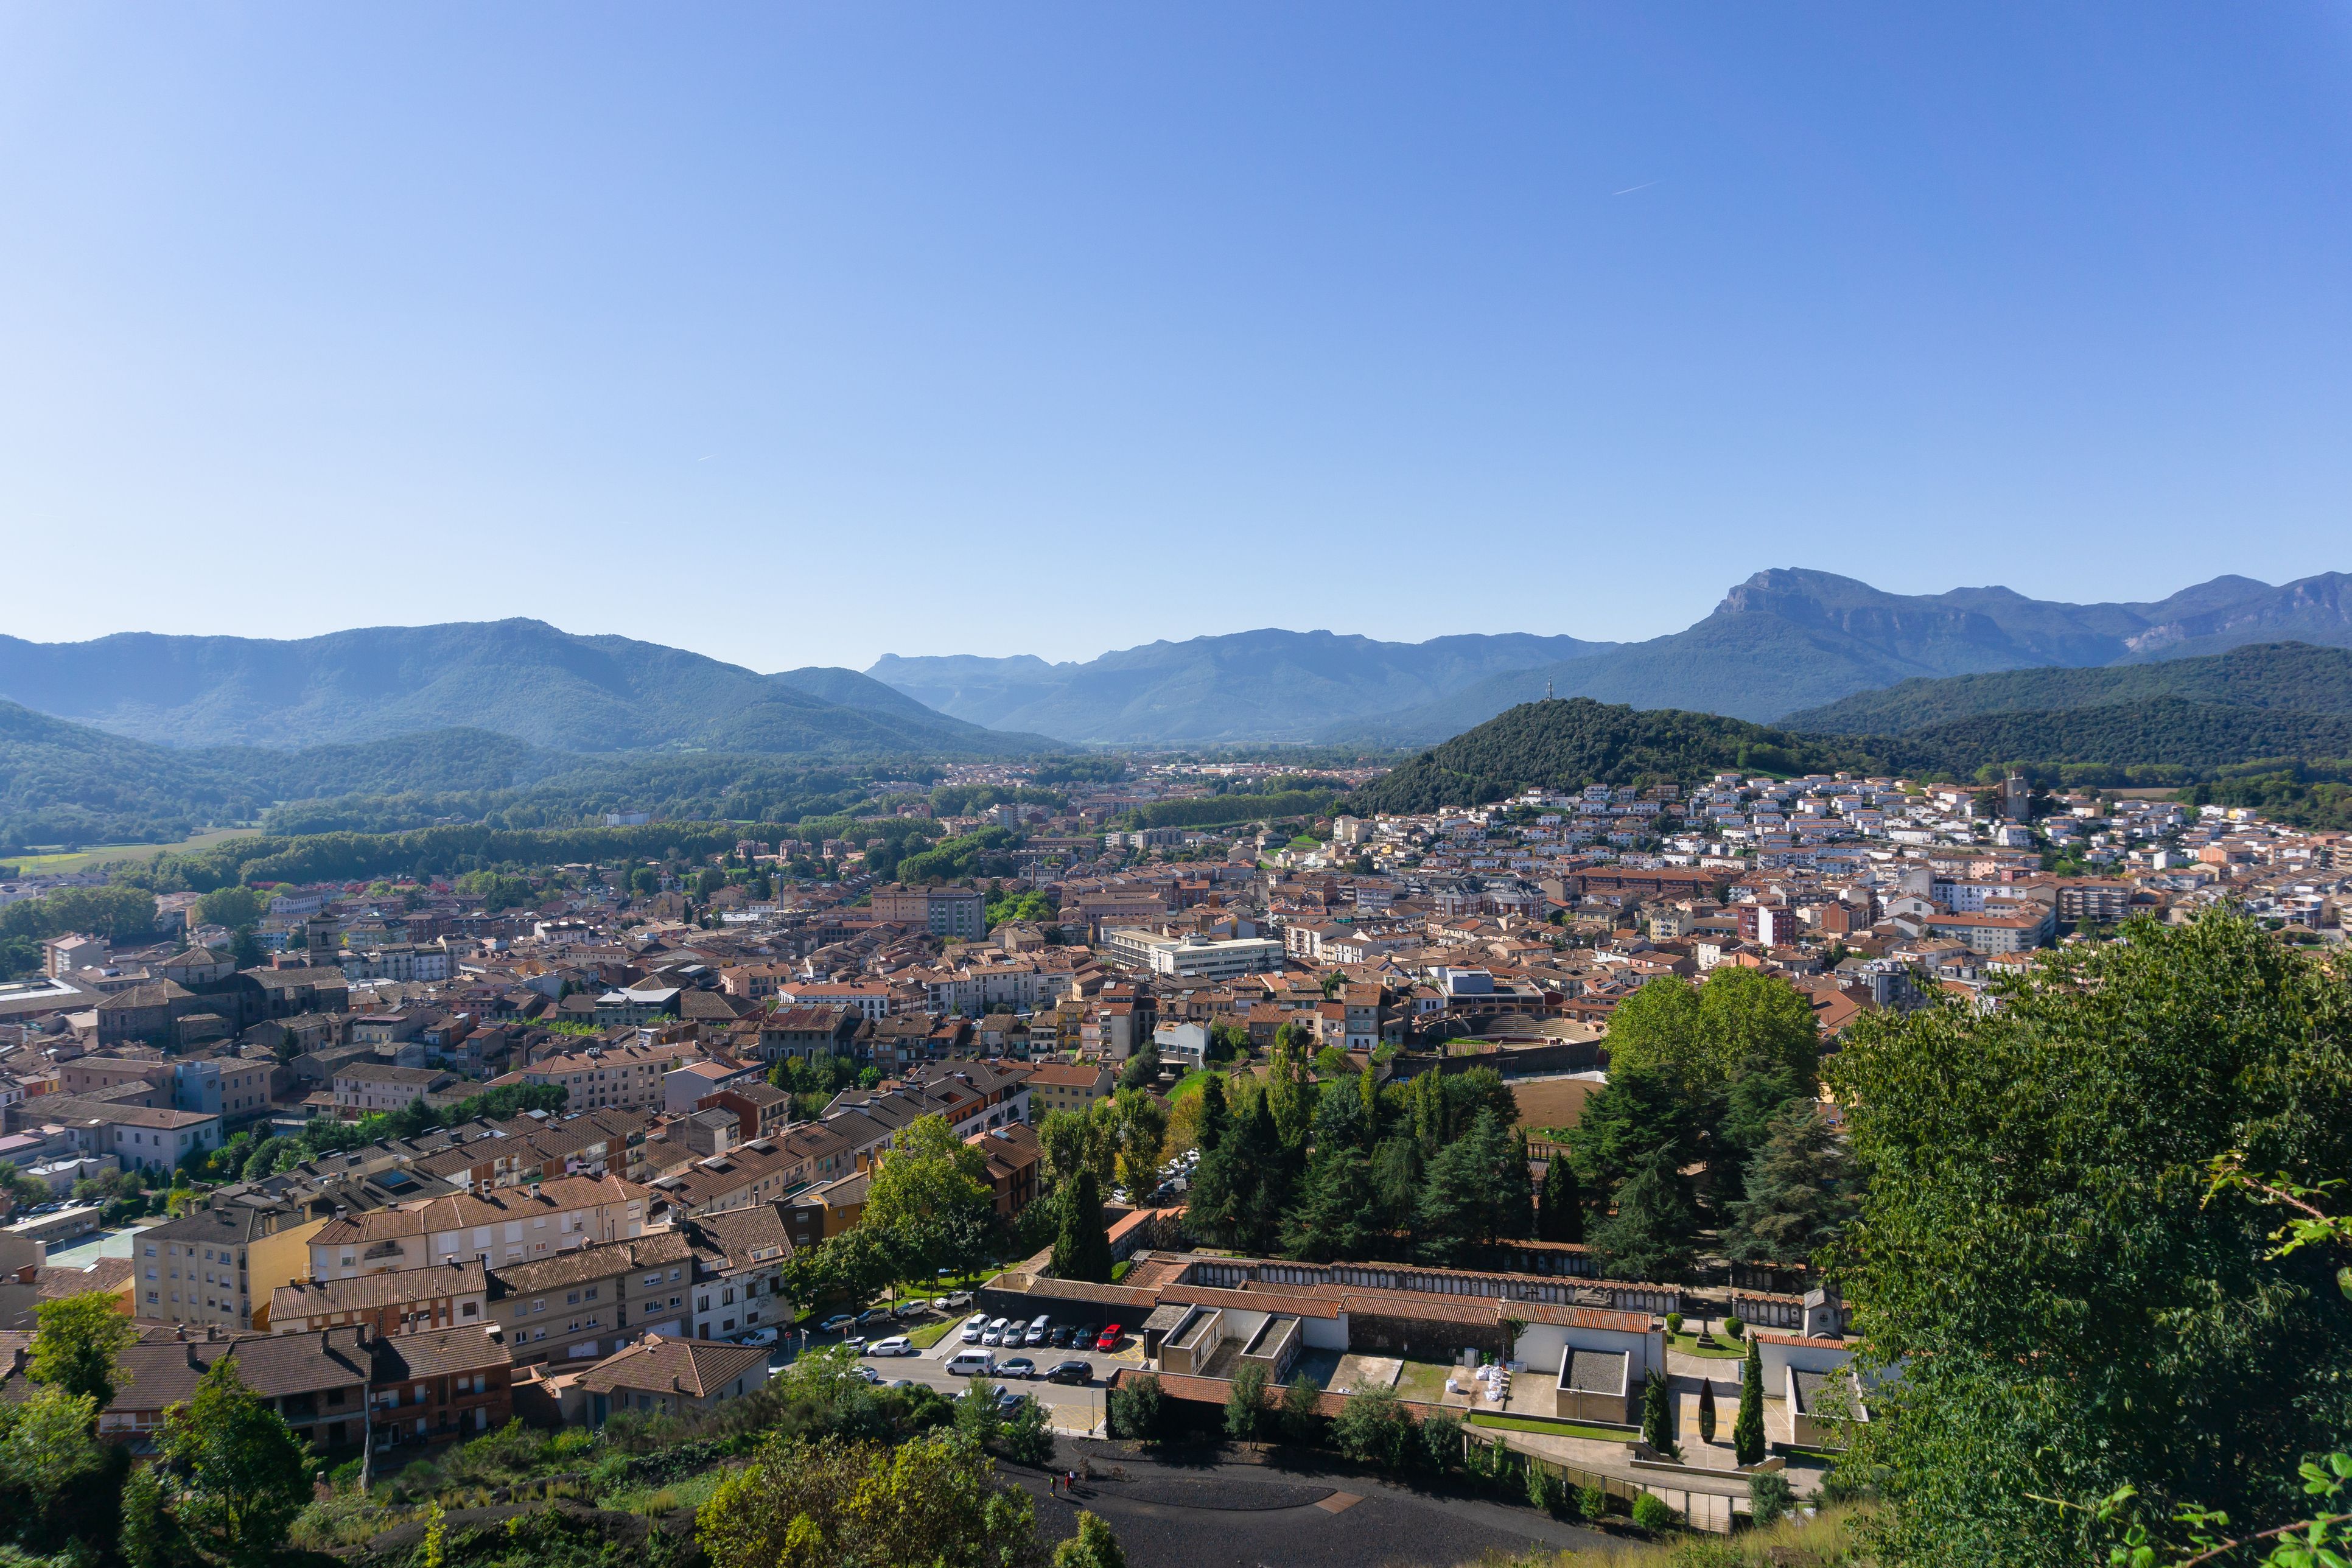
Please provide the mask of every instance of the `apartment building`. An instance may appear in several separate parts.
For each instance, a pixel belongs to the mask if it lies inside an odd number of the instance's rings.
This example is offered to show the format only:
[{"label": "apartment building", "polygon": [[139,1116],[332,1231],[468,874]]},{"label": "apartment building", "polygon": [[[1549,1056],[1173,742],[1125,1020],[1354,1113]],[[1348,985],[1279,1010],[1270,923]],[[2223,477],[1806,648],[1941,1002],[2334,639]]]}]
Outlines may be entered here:
[{"label": "apartment building", "polygon": [[530,1186],[453,1194],[398,1207],[332,1217],[309,1240],[310,1279],[322,1281],[472,1260],[494,1267],[527,1261],[586,1247],[635,1238],[646,1233],[652,1195],[646,1189],[611,1175],[601,1178],[562,1177]]}]

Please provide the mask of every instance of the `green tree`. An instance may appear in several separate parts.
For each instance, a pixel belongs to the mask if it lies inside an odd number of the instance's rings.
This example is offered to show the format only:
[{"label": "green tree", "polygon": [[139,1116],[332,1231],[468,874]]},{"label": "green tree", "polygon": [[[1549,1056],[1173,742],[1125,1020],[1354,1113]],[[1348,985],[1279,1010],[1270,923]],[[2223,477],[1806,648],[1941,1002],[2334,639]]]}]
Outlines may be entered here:
[{"label": "green tree", "polygon": [[845,1565],[920,1563],[926,1568],[1024,1568],[1042,1560],[1032,1500],[1024,1491],[998,1485],[985,1452],[952,1433],[933,1433],[887,1447],[863,1441],[810,1444],[780,1435],[770,1436],[751,1464],[729,1474],[696,1517],[697,1539],[715,1568],[841,1568]]},{"label": "green tree", "polygon": [[217,925],[233,930],[257,926],[268,910],[268,896],[251,888],[241,886],[229,886],[204,894],[190,910],[192,925]]},{"label": "green tree", "polygon": [[1610,1081],[1612,1088],[1628,1073],[1652,1073],[1686,1091],[1709,1080],[1714,1071],[1701,1031],[1699,988],[1666,979],[1640,988],[1622,1001],[1609,1018]]},{"label": "green tree", "polygon": [[91,1398],[47,1384],[19,1402],[0,1402],[0,1503],[16,1537],[30,1543],[58,1542],[78,1522],[58,1516],[69,1501],[87,1501],[76,1496],[82,1485],[106,1471],[110,1457],[95,1436],[98,1410]]},{"label": "green tree", "polygon": [[1057,1279],[1108,1284],[1115,1265],[1103,1219],[1101,1201],[1094,1173],[1083,1167],[1061,1195],[1061,1227],[1053,1250],[1052,1268]]},{"label": "green tree", "polygon": [[1118,1129],[1114,1103],[1098,1102],[1088,1110],[1050,1111],[1037,1128],[1044,1166],[1050,1188],[1057,1191],[1067,1184],[1081,1169],[1092,1171],[1099,1187],[1114,1183],[1119,1145]]},{"label": "green tree", "polygon": [[1195,1143],[1204,1161],[1222,1141],[1230,1126],[1230,1112],[1223,1078],[1212,1072],[1203,1081],[1200,1094],[1201,1109]]},{"label": "green tree", "polygon": [[1457,1263],[1498,1237],[1525,1237],[1532,1228],[1528,1170],[1517,1139],[1507,1135],[1491,1110],[1482,1110],[1466,1135],[1446,1144],[1428,1163],[1426,1182],[1416,1213],[1415,1230],[1423,1255],[1433,1263]]},{"label": "green tree", "polygon": [[1759,1348],[1753,1336],[1748,1337],[1742,1368],[1740,1398],[1731,1436],[1737,1463],[1744,1467],[1762,1462],[1767,1447],[1763,1417],[1763,1378]]},{"label": "green tree", "polygon": [[957,1137],[942,1116],[933,1114],[917,1118],[898,1133],[874,1170],[861,1224],[888,1228],[906,1221],[943,1222],[951,1216],[992,1205],[985,1154]]},{"label": "green tree", "polygon": [[1146,1090],[1156,1084],[1160,1068],[1160,1060],[1156,1043],[1148,1041],[1130,1055],[1121,1068],[1118,1086],[1123,1090]]},{"label": "green tree", "polygon": [[1591,1233],[1591,1246],[1598,1264],[1609,1277],[1638,1280],[1670,1281],[1689,1279],[1696,1269],[1699,1218],[1669,1157],[1661,1155],[1618,1190],[1615,1213]]},{"label": "green tree", "polygon": [[114,1299],[106,1292],[89,1290],[40,1304],[36,1310],[37,1326],[27,1369],[34,1381],[56,1386],[68,1395],[87,1398],[100,1411],[110,1404],[120,1382],[120,1353],[134,1341],[136,1331],[131,1320],[115,1310]]},{"label": "green tree", "polygon": [[1859,1184],[1851,1156],[1840,1139],[1807,1101],[1791,1101],[1772,1122],[1769,1138],[1752,1163],[1745,1185],[1748,1197],[1731,1206],[1731,1225],[1724,1230],[1722,1245],[1726,1256],[1749,1261],[1803,1263],[1836,1239],[1855,1212]]},{"label": "green tree", "polygon": [[1287,1256],[1317,1263],[1369,1258],[1375,1247],[1377,1211],[1370,1177],[1370,1163],[1360,1147],[1349,1142],[1318,1150],[1311,1159],[1301,1196],[1283,1226],[1283,1247]]},{"label": "green tree", "polygon": [[1013,1462],[1041,1468],[1052,1461],[1055,1450],[1055,1436],[1044,1406],[1034,1395],[1024,1395],[999,1425],[998,1440],[1003,1454]]},{"label": "green tree", "polygon": [[1565,1150],[1559,1150],[1548,1161],[1539,1203],[1536,1211],[1538,1240],[1580,1245],[1586,1238],[1582,1195],[1571,1159]]},{"label": "green tree", "polygon": [[163,1444],[163,1458],[184,1488],[173,1512],[206,1555],[225,1563],[267,1564],[283,1546],[288,1527],[311,1497],[304,1448],[279,1415],[264,1405],[241,1381],[234,1356],[223,1356],[198,1378],[190,1401],[167,1410]]},{"label": "green tree", "polygon": [[1412,1429],[1412,1418],[1391,1388],[1358,1389],[1348,1394],[1332,1426],[1332,1439],[1342,1454],[1360,1462],[1393,1468],[1402,1464]]},{"label": "green tree", "polygon": [[1092,1511],[1081,1510],[1076,1516],[1076,1535],[1057,1544],[1054,1558],[1054,1568],[1127,1568],[1127,1559],[1118,1541],[1107,1523]]},{"label": "green tree", "polygon": [[1371,1166],[1371,1180],[1377,1212],[1376,1224],[1383,1230],[1411,1234],[1414,1225],[1423,1183],[1424,1171],[1419,1141],[1410,1133],[1402,1132],[1382,1140],[1376,1147]]},{"label": "green tree", "polygon": [[1155,1441],[1161,1434],[1163,1395],[1156,1374],[1142,1373],[1129,1376],[1122,1374],[1107,1400],[1107,1412],[1113,1436],[1132,1440]]},{"label": "green tree", "polygon": [[1717,1422],[1717,1408],[1711,1378],[1702,1378],[1697,1410],[1697,1423],[1702,1442],[1710,1444],[1714,1441]]},{"label": "green tree", "polygon": [[170,1514],[164,1491],[155,1468],[149,1465],[133,1466],[124,1483],[120,1551],[129,1568],[172,1568],[186,1560],[186,1553],[175,1521]]},{"label": "green tree", "polygon": [[1742,965],[1726,964],[1712,970],[1700,991],[1700,1029],[1716,1081],[1726,1084],[1744,1076],[1785,1077],[1802,1093],[1811,1093],[1818,1065],[1818,1027],[1809,1000],[1780,974]]},{"label": "green tree", "polygon": [[1147,1088],[1123,1088],[1115,1094],[1113,1121],[1120,1173],[1129,1194],[1139,1204],[1148,1198],[1158,1184],[1160,1166],[1167,1142],[1168,1114],[1165,1103]]},{"label": "green tree", "polygon": [[[1669,1068],[1650,1065],[1619,1067],[1612,1053],[1609,1084],[1587,1100],[1569,1142],[1581,1170],[1592,1173],[1602,1192],[1612,1194],[1620,1184],[1664,1157],[1679,1169],[1696,1162],[1705,1148],[1706,1110]],[[1643,987],[1641,996],[1664,987],[1655,984]]]},{"label": "green tree", "polygon": [[255,969],[263,965],[265,955],[252,926],[241,926],[232,933],[229,957],[239,971]]},{"label": "green tree", "polygon": [[1319,1407],[1321,1389],[1303,1372],[1285,1388],[1279,1415],[1280,1427],[1285,1441],[1297,1447],[1311,1447],[1320,1438],[1323,1421]]},{"label": "green tree", "polygon": [[1223,1413],[1226,1436],[1236,1441],[1255,1441],[1259,1437],[1269,1415],[1266,1394],[1268,1379],[1265,1364],[1256,1361],[1244,1361],[1231,1379]]},{"label": "green tree", "polygon": [[2032,1499],[2101,1499],[2126,1486],[2152,1518],[2189,1504],[2222,1510],[2238,1530],[2299,1517],[2303,1457],[2338,1447],[2352,1426],[2352,1307],[2315,1248],[2273,1256],[2272,1210],[2241,1192],[2208,1193],[2209,1164],[2231,1156],[2312,1188],[2352,1176],[2352,994],[2332,964],[2284,946],[2248,920],[2215,911],[2177,927],[2134,921],[2116,942],[2063,949],[2004,988],[1993,1012],[1930,1008],[1904,1018],[1869,1015],[1847,1031],[1830,1074],[1869,1187],[1832,1260],[1862,1327],[1864,1367],[1905,1365],[1856,1434],[1854,1462],[1885,1479],[1879,1552],[1888,1563],[2079,1563],[2104,1544],[2100,1520]]},{"label": "green tree", "polygon": [[1653,1367],[1647,1372],[1644,1381],[1643,1408],[1643,1439],[1651,1448],[1669,1457],[1679,1456],[1677,1423],[1675,1418],[1674,1403],[1667,1380],[1662,1368]]}]

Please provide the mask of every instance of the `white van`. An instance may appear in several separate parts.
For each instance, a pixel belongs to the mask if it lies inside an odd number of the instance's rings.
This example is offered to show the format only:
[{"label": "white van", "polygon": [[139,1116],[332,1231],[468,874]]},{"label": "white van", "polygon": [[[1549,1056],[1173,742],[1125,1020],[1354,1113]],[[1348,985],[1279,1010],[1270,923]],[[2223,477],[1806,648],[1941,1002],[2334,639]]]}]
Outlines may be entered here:
[{"label": "white van", "polygon": [[995,1357],[984,1351],[964,1351],[950,1358],[945,1364],[945,1372],[951,1376],[993,1375],[997,1370]]}]

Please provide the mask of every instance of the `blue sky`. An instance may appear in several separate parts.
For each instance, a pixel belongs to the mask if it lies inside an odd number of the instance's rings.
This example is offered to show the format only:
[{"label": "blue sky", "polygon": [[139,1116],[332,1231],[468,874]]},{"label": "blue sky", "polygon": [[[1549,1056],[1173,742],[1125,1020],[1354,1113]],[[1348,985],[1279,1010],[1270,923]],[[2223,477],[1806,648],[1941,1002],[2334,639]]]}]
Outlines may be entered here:
[{"label": "blue sky", "polygon": [[1814,565],[1908,592],[1996,581],[2043,597],[2147,598],[2228,570],[2273,580],[2352,566],[2352,13],[2340,6],[1274,5],[61,5],[0,2],[0,630],[47,640],[134,629],[300,636],[346,626],[527,616],[691,647],[761,668],[946,651],[1084,657],[1137,642],[1281,624],[1405,638],[1506,628],[1633,638],[1679,628],[1757,568]]}]

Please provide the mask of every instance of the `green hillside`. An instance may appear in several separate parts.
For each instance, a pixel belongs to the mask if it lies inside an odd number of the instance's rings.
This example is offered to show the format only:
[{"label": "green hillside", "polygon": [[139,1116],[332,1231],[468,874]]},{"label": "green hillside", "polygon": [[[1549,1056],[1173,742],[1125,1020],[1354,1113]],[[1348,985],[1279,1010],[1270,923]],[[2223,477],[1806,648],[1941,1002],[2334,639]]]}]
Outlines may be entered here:
[{"label": "green hillside", "polygon": [[2084,784],[2196,783],[2256,769],[2301,780],[2352,777],[2352,713],[2266,709],[2163,698],[2037,712],[2005,712],[1950,720],[1897,735],[1808,734],[1709,714],[1605,705],[1581,698],[1525,703],[1413,759],[1349,795],[1342,808],[1356,813],[1421,812],[1493,802],[1526,787],[1576,789],[1589,784],[1695,783],[1727,768],[1784,774],[1841,771],[1937,779],[1990,779],[2012,767]]},{"label": "green hillside", "polygon": [[179,750],[108,733],[0,700],[0,848],[29,845],[164,843],[209,826],[259,822],[272,833],[398,832],[459,821],[512,829],[566,827],[621,809],[642,810],[666,820],[784,821],[845,809],[871,794],[856,778],[904,774],[923,753],[904,747],[877,748],[861,760],[806,760],[748,751],[635,753],[614,758],[551,752],[483,731],[456,730],[287,752],[244,747]]},{"label": "green hillside", "polygon": [[2311,713],[2352,713],[2352,650],[2289,642],[2249,645],[2221,655],[2161,662],[2095,668],[2042,668],[1927,679],[1911,679],[1790,714],[1780,721],[1787,729],[1816,734],[1901,733],[1987,714],[2107,706],[2162,698]]},{"label": "green hillside", "polygon": [[1688,783],[1730,767],[1787,773],[1871,768],[1876,760],[1857,743],[1802,736],[1740,720],[1675,710],[1641,710],[1577,698],[1525,703],[1452,739],[1350,794],[1344,809],[1361,815],[1381,812],[1417,813],[1490,802],[1530,785],[1566,790],[1594,783],[1622,784],[1666,780]]}]

